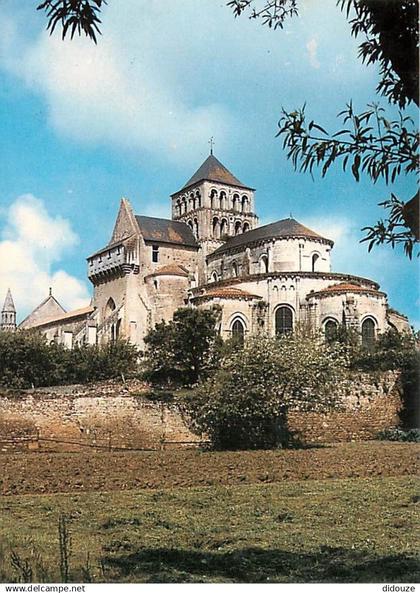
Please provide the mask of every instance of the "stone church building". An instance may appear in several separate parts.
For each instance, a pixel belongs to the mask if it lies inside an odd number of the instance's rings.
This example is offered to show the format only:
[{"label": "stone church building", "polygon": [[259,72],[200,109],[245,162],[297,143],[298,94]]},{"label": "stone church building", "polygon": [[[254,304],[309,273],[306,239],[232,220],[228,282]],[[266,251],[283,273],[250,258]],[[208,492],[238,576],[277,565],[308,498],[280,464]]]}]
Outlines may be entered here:
[{"label": "stone church building", "polygon": [[[377,334],[391,328],[401,331],[410,331],[408,320],[388,307],[386,295],[374,280],[331,271],[331,253],[333,241],[308,228],[293,218],[288,218],[262,226],[258,225],[253,188],[240,182],[214,155],[210,155],[182,188],[171,195],[172,216],[170,220],[135,214],[129,201],[122,198],[112,235],[106,245],[87,258],[88,277],[94,287],[91,306],[67,313],[51,293],[19,326],[23,328],[38,328],[51,340],[59,341],[70,347],[75,343],[101,343],[123,337],[142,347],[145,334],[158,322],[171,319],[175,310],[183,306],[206,308],[218,305],[221,311],[220,330],[223,339],[235,335],[241,338],[260,332],[274,335],[292,331],[296,323],[309,323],[327,333],[342,324],[356,329],[364,342],[372,342]],[[12,298],[8,292],[2,317],[2,329],[10,329],[10,314]]]}]

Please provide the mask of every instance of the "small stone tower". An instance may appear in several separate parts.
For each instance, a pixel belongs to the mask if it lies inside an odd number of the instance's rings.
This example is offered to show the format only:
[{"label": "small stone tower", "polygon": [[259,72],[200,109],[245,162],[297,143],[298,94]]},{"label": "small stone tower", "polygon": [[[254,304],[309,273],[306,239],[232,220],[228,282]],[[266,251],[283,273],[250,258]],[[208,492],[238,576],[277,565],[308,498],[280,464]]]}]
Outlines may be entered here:
[{"label": "small stone tower", "polygon": [[8,289],[7,293],[1,313],[0,331],[5,331],[12,332],[16,331],[16,311],[12,296],[10,289]]},{"label": "small stone tower", "polygon": [[172,195],[172,219],[182,221],[188,224],[192,230],[200,246],[200,258],[202,262],[200,282],[206,281],[205,258],[219,247],[230,237],[246,232],[255,228],[259,220],[255,213],[254,190],[241,182],[215,157],[212,150],[209,156],[195,173],[187,182],[182,189]]}]

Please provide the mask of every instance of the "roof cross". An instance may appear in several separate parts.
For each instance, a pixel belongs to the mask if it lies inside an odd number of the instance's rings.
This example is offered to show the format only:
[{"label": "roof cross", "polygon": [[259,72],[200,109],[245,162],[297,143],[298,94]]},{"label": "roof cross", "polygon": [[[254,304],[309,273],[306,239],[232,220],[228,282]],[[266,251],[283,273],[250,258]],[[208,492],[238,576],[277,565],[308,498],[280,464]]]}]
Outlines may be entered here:
[{"label": "roof cross", "polygon": [[213,155],[213,147],[215,143],[214,141],[214,137],[212,136],[209,141],[208,143],[210,144],[210,155]]}]

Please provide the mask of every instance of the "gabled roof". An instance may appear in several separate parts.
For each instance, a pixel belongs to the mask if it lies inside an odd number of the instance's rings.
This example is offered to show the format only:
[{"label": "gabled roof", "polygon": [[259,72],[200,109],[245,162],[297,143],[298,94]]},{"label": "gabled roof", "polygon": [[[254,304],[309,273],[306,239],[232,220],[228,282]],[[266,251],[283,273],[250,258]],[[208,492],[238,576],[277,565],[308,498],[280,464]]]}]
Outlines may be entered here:
[{"label": "gabled roof", "polygon": [[186,223],[179,221],[136,215],[135,218],[142,235],[145,241],[161,242],[194,247],[199,247],[191,229]]},{"label": "gabled roof", "polygon": [[301,237],[317,239],[327,242],[333,246],[333,241],[325,238],[303,225],[293,218],[288,218],[256,228],[228,239],[223,245],[213,252],[210,256],[217,255],[236,247],[246,246],[247,244],[266,239],[288,237]]},{"label": "gabled roof", "polygon": [[253,189],[245,185],[240,181],[212,154],[211,154],[182,188],[180,191],[182,191],[190,186],[205,180],[212,181],[238,187],[248,189]]},{"label": "gabled roof", "polygon": [[70,321],[79,317],[86,317],[94,311],[94,306],[88,306],[83,308],[78,309],[59,315],[48,318],[38,322],[32,325],[31,327],[34,328],[53,323],[57,323],[66,321]]},{"label": "gabled roof", "polygon": [[6,295],[3,307],[2,312],[8,312],[15,313],[16,311],[13,299],[10,288],[9,288]]}]

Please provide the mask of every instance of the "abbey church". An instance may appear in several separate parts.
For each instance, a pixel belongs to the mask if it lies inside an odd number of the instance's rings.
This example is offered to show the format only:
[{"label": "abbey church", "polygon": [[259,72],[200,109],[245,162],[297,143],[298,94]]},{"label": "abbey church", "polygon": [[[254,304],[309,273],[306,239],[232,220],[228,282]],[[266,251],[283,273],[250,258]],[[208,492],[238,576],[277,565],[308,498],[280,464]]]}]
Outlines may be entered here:
[{"label": "abbey church", "polygon": [[[183,187],[171,195],[172,215],[171,220],[137,215],[127,199],[122,199],[111,237],[106,245],[87,258],[87,275],[93,286],[92,303],[83,309],[67,312],[50,292],[44,301],[20,324],[21,328],[37,328],[49,338],[70,347],[77,343],[102,343],[122,337],[143,348],[145,334],[158,322],[171,319],[176,309],[185,306],[207,308],[217,305],[221,312],[219,329],[223,339],[234,335],[241,338],[261,332],[276,335],[291,331],[297,323],[309,323],[326,334],[342,324],[357,329],[364,343],[369,343],[380,333],[390,328],[400,331],[410,331],[408,320],[388,307],[386,295],[374,280],[332,271],[330,257],[334,242],[290,217],[259,227],[255,206],[254,189],[238,180],[214,155],[210,155]],[[0,328],[6,332],[16,329],[16,310],[9,290],[3,308]]]}]

